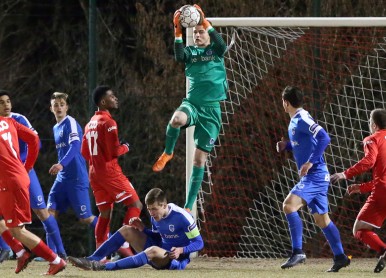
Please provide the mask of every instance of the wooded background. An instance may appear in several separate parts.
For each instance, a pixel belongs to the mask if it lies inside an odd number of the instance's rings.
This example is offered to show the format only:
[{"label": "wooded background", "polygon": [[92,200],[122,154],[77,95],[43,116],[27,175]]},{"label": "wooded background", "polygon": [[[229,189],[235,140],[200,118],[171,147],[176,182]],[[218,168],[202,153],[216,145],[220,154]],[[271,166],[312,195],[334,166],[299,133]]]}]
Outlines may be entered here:
[{"label": "wooded background", "polygon": [[[113,114],[118,123],[120,136],[131,144],[131,151],[119,159],[123,169],[137,190],[142,201],[148,189],[159,187],[167,191],[170,201],[183,206],[185,199],[185,132],[182,132],[176,147],[175,157],[162,173],[152,173],[151,166],[163,151],[166,124],[185,94],[184,66],[174,61],[173,52],[174,37],[172,19],[175,10],[183,5],[194,3],[178,0],[113,0],[109,1],[97,1],[97,48],[98,70],[97,83],[110,85],[118,95],[121,108]],[[70,115],[76,118],[83,127],[93,113],[88,105],[88,1],[84,0],[1,0],[0,8],[0,88],[12,92],[13,111],[26,115],[39,134],[43,145],[35,167],[46,195],[55,179],[47,171],[57,160],[52,131],[55,119],[49,108],[51,94],[56,91],[65,92],[70,95]],[[213,0],[198,2],[208,17],[300,17],[313,16],[313,0]],[[386,1],[358,0],[322,0],[320,8],[320,16],[346,17],[361,16],[385,16]],[[73,212],[60,217],[62,236],[69,254],[76,255],[85,255],[88,251],[84,243],[87,237],[87,228],[79,226]],[[120,227],[123,215],[122,207],[118,206],[114,212],[113,231]],[[43,236],[40,222],[35,220],[31,228]]]}]

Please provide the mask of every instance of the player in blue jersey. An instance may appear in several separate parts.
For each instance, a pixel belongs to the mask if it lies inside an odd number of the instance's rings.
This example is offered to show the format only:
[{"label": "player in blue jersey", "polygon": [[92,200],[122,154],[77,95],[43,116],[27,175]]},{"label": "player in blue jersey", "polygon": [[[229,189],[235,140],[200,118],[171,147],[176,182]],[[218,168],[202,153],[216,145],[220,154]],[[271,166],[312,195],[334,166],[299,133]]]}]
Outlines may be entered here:
[{"label": "player in blue jersey", "polygon": [[60,213],[65,212],[70,205],[82,224],[89,224],[94,230],[98,219],[92,212],[89,194],[89,183],[86,163],[80,152],[81,143],[81,139],[83,135],[82,129],[76,120],[67,114],[69,107],[69,103],[68,95],[64,93],[56,92],[51,95],[51,103],[50,110],[55,116],[57,123],[53,128],[54,137],[58,156],[58,162],[53,165],[49,170],[50,175],[56,175],[55,181],[50,191],[48,199],[48,205],[50,212],[56,216]]},{"label": "player in blue jersey", "polygon": [[[158,188],[154,188],[149,191],[145,198],[145,203],[151,218],[152,229],[146,229],[140,218],[133,218],[129,221],[131,226],[125,225],[100,246],[92,255],[87,258],[77,258],[69,256],[69,261],[74,265],[82,269],[95,271],[104,270],[108,271],[115,270],[135,268],[148,264],[157,269],[181,270],[185,269],[190,260],[189,255],[202,249],[204,245],[203,241],[192,215],[180,207],[172,203],[168,203],[164,192]],[[105,256],[118,249],[126,240],[134,248],[137,253],[136,255],[113,262],[104,263],[100,261]]]},{"label": "player in blue jersey", "polygon": [[282,93],[282,101],[285,112],[288,113],[291,119],[288,128],[289,141],[283,139],[277,143],[277,151],[280,152],[285,150],[292,151],[296,162],[300,178],[300,180],[292,189],[284,201],[283,208],[288,222],[292,243],[292,254],[288,260],[280,266],[283,269],[289,268],[306,261],[306,256],[302,249],[302,236],[303,230],[302,221],[298,213],[299,209],[307,205],[314,218],[316,225],[321,228],[331,248],[334,255],[334,264],[327,272],[337,272],[343,267],[350,265],[350,259],[345,254],[342,245],[339,232],[337,228],[330,218],[328,212],[328,199],[327,195],[330,182],[330,176],[325,162],[323,156],[324,151],[330,141],[329,136],[323,128],[315,122],[308,112],[302,108],[303,102],[303,93],[299,88],[287,86]]},{"label": "player in blue jersey", "polygon": [[[29,191],[30,195],[30,205],[32,209],[42,223],[46,233],[47,242],[50,248],[56,252],[57,252],[60,257],[65,258],[66,254],[62,241],[58,225],[56,219],[48,212],[41,186],[35,171],[34,169],[29,171],[30,185]],[[9,93],[4,90],[0,90],[0,116],[11,117],[21,124],[36,132],[26,117],[20,114],[12,112],[12,105]],[[27,144],[19,139],[20,158],[24,164],[27,154]],[[7,250],[3,248],[2,250]]]}]

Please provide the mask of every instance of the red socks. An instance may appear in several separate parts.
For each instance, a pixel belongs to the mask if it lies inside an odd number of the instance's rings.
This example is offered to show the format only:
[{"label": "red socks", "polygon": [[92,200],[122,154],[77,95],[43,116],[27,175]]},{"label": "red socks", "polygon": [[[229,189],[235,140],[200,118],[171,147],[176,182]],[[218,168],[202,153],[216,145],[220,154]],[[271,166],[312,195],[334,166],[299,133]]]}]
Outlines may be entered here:
[{"label": "red socks", "polygon": [[359,240],[369,247],[370,248],[378,252],[380,252],[385,249],[386,249],[386,244],[380,239],[378,235],[371,230],[361,229],[362,230],[358,230],[355,234],[355,238]]},{"label": "red socks", "polygon": [[17,253],[24,249],[23,245],[16,239],[12,236],[9,230],[5,230],[1,235],[6,243],[8,244],[15,254],[16,253]]}]

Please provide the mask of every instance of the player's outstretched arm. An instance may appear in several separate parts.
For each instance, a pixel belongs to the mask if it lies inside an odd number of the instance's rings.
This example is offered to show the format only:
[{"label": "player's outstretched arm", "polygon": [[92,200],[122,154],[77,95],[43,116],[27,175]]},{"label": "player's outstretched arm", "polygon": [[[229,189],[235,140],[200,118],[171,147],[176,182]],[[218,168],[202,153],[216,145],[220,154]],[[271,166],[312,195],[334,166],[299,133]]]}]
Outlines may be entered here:
[{"label": "player's outstretched arm", "polygon": [[346,178],[346,174],[345,176],[344,172],[339,172],[341,173],[333,173],[335,174],[331,175],[330,179],[330,182],[334,184],[335,183],[340,180],[345,180]]}]

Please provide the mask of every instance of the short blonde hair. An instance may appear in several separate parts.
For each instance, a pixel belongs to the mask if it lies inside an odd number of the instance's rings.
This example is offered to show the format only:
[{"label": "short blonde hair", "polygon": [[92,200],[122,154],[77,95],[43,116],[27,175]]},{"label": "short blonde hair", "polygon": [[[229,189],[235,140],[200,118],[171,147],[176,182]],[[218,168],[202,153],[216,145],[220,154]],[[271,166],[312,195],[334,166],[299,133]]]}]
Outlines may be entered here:
[{"label": "short blonde hair", "polygon": [[61,99],[65,100],[68,105],[69,103],[69,98],[68,94],[61,92],[54,92],[51,96],[51,100],[57,99]]}]

